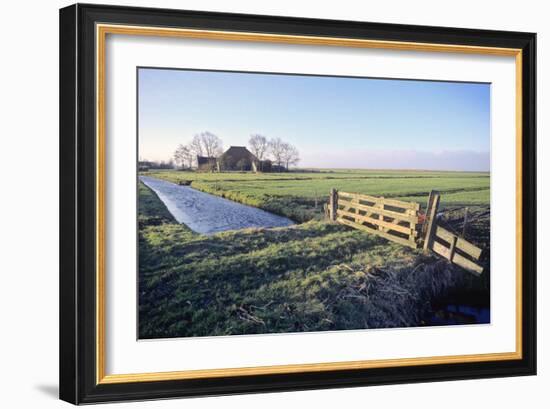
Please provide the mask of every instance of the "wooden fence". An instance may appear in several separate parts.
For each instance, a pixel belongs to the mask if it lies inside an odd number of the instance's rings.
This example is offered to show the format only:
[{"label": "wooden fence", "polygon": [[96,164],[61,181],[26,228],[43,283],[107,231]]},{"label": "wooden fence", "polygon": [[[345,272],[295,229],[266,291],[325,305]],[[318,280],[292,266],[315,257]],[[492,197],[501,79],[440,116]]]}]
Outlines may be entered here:
[{"label": "wooden fence", "polygon": [[[422,230],[423,245],[426,252],[430,250],[474,274],[481,274],[483,271],[483,267],[476,263],[481,258],[482,249],[465,240],[465,239],[449,231],[438,224],[437,219],[438,208],[440,200],[440,194],[436,191],[432,191],[429,195],[426,212],[426,218]],[[465,225],[463,231],[465,230]]]},{"label": "wooden fence", "polygon": [[418,248],[419,222],[419,216],[420,204],[360,194],[344,192],[338,192],[333,189],[329,201],[329,213],[332,220],[362,230],[379,235],[389,240],[414,248]]},{"label": "wooden fence", "polygon": [[477,262],[481,256],[483,250],[462,238],[438,225],[437,217],[440,195],[437,191],[432,191],[429,196],[426,211],[422,213],[419,203],[407,202],[355,193],[341,192],[332,188],[327,209],[327,215],[330,219],[339,223],[383,237],[391,241],[414,248],[423,247],[425,251],[432,251],[450,261],[475,274],[481,274],[484,270]]},{"label": "wooden fence", "polygon": [[437,226],[435,230],[435,236],[430,248],[432,250],[436,253],[452,262],[473,273],[480,274],[483,272],[483,268],[474,262],[480,259],[482,250],[460,237],[439,226]]}]

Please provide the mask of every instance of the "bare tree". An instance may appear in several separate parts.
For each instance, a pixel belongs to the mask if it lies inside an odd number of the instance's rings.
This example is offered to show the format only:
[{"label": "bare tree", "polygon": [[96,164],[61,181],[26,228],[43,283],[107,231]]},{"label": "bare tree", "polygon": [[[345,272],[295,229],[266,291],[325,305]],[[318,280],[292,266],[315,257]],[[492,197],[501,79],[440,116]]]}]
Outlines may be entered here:
[{"label": "bare tree", "polygon": [[173,160],[177,168],[185,169],[183,168],[191,168],[192,166],[194,156],[189,145],[179,144],[173,155]]},{"label": "bare tree", "polygon": [[272,138],[271,140],[270,138],[268,145],[269,149],[269,153],[270,153],[276,165],[280,167],[284,162],[283,158],[284,146],[284,142],[279,138]]},{"label": "bare tree", "polygon": [[188,145],[184,145],[180,144],[175,151],[173,157],[176,167],[183,169],[184,168],[191,168],[193,163],[194,155],[190,146]]},{"label": "bare tree", "polygon": [[174,152],[174,161],[176,165],[177,168],[183,169],[187,167],[191,167],[190,163],[189,162],[189,157],[193,158],[192,154],[188,147],[180,143]]},{"label": "bare tree", "polygon": [[282,146],[282,150],[281,157],[282,161],[285,165],[286,169],[289,170],[289,166],[292,165],[296,165],[299,161],[300,160],[299,153],[296,147],[288,143],[283,143]]},{"label": "bare tree", "polygon": [[192,140],[189,144],[190,149],[193,154],[197,156],[204,156],[204,151],[201,140],[201,138],[198,134],[194,136]]},{"label": "bare tree", "polygon": [[175,151],[173,155],[174,161],[177,167],[183,168],[184,167],[183,162],[182,151],[184,147],[182,144],[179,144]]},{"label": "bare tree", "polygon": [[191,168],[193,165],[193,161],[194,163],[195,156],[189,144],[184,146],[182,153],[182,157],[188,168]]},{"label": "bare tree", "polygon": [[194,154],[201,156],[214,157],[218,156],[223,152],[222,144],[222,140],[217,136],[207,131],[195,135],[190,145]]},{"label": "bare tree", "polygon": [[250,136],[249,143],[249,147],[251,152],[255,155],[258,160],[263,160],[268,150],[268,141],[266,137],[262,135],[258,134],[254,134]]}]

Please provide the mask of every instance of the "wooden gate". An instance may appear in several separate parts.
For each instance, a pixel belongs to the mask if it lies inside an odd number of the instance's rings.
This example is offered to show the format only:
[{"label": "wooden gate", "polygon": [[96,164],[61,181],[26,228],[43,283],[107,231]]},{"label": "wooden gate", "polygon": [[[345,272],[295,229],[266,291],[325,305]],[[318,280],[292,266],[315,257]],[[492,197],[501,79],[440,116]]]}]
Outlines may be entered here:
[{"label": "wooden gate", "polygon": [[332,220],[345,225],[383,237],[389,240],[415,249],[423,246],[425,252],[432,251],[450,261],[475,274],[481,274],[484,269],[477,263],[483,250],[439,225],[437,219],[440,196],[439,192],[433,190],[429,195],[426,212],[421,214],[419,203],[407,202],[386,198],[354,193],[343,192],[332,189],[330,194],[327,215]]},{"label": "wooden gate", "polygon": [[340,223],[371,233],[376,234],[392,241],[414,248],[418,248],[419,222],[419,216],[420,204],[354,193],[338,192],[332,189],[329,204],[331,219]]}]

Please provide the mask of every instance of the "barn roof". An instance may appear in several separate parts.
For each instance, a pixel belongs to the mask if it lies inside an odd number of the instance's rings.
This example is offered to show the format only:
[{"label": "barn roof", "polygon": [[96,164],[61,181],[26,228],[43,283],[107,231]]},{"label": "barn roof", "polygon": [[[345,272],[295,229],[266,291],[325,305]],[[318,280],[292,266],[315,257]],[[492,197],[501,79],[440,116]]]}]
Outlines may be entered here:
[{"label": "barn roof", "polygon": [[258,160],[246,147],[242,146],[231,146],[230,148],[221,155],[221,158],[228,156],[235,160],[245,158],[251,161],[256,161]]},{"label": "barn roof", "polygon": [[215,163],[217,158],[213,157],[197,156],[197,161],[198,165],[206,164]]}]

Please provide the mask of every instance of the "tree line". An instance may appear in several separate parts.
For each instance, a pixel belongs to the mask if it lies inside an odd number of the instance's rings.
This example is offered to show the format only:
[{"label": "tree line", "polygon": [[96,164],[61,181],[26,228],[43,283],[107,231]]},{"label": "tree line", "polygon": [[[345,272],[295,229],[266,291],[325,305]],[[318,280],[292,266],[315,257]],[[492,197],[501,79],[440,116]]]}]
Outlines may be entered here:
[{"label": "tree line", "polygon": [[220,155],[223,151],[223,146],[221,138],[207,131],[195,135],[189,143],[185,144],[179,144],[173,155],[174,161],[177,167],[182,168],[192,168],[197,156],[216,157]]},{"label": "tree line", "polygon": [[[284,167],[287,169],[298,164],[300,157],[298,149],[290,143],[284,141],[280,138],[269,138],[260,134],[254,134],[250,136],[248,143],[248,148],[253,155],[260,161],[269,160],[280,168]],[[177,168],[192,168],[196,163],[197,156],[212,157],[219,157],[223,152],[223,143],[221,138],[210,132],[206,131],[195,135],[189,143],[178,145],[173,155],[173,159]]]}]

